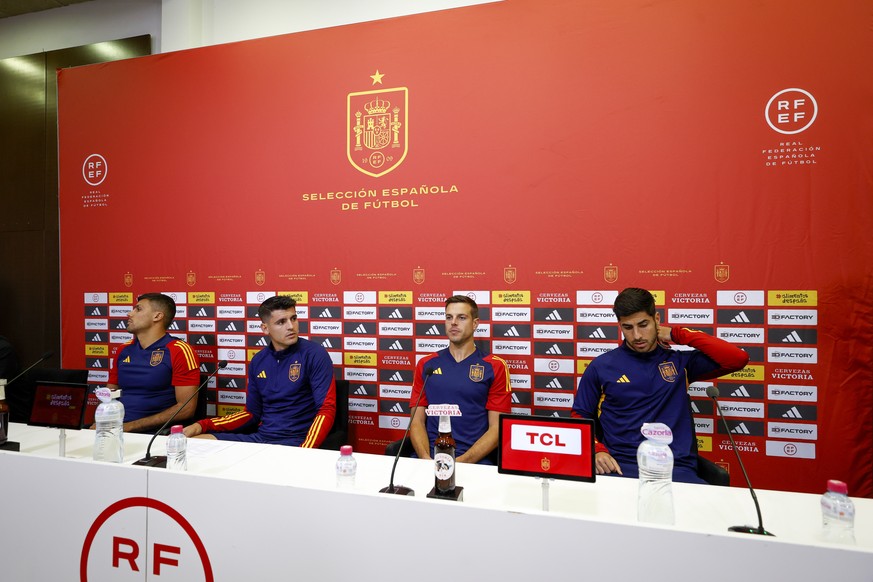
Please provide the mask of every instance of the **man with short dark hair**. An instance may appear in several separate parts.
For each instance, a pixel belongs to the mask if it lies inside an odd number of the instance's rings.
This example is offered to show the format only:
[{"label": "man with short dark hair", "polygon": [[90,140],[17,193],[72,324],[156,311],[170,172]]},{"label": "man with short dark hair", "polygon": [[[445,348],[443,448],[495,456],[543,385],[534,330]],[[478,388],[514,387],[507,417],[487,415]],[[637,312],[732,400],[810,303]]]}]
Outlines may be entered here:
[{"label": "man with short dark hair", "polygon": [[[108,388],[113,389],[122,388],[121,400],[125,408],[124,432],[144,432],[153,430],[166,422],[198,388],[200,375],[198,361],[191,347],[185,342],[170,335],[167,331],[175,316],[176,310],[175,302],[169,296],[157,293],[149,293],[138,296],[136,304],[128,314],[127,329],[134,337],[120,348],[109,373]],[[190,418],[196,410],[196,399],[192,399],[175,418],[182,420]]]},{"label": "man with short dark hair", "polygon": [[273,296],[262,303],[258,310],[262,330],[270,339],[269,345],[256,354],[249,365],[246,405],[244,411],[222,417],[203,420],[186,427],[184,431],[187,436],[225,440],[278,444],[315,448],[319,446],[332,428],[335,415],[336,389],[332,360],[323,346],[299,337],[296,303],[290,296]]},{"label": "man with short dark hair", "polygon": [[[510,375],[505,361],[495,355],[487,355],[477,349],[473,337],[479,322],[478,306],[473,299],[457,294],[446,301],[446,331],[449,341],[448,347],[421,359],[416,367],[410,402],[410,439],[418,458],[430,459],[438,429],[438,416],[426,417],[425,408],[430,404],[457,404],[462,414],[451,418],[452,435],[456,443],[457,462],[493,464],[489,456],[497,447],[499,414],[511,412]],[[424,386],[425,391],[417,408],[415,405]]]},{"label": "man with short dark hair", "polygon": [[[674,457],[673,481],[702,482],[697,476],[697,455],[692,416],[687,389],[691,382],[716,378],[743,368],[748,363],[748,355],[742,350],[725,341],[688,328],[662,326],[651,292],[638,288],[627,288],[617,296],[613,309],[624,337],[622,345],[594,359],[585,370],[580,380],[572,411],[573,416],[598,420],[601,436],[594,452],[597,474],[615,473],[629,477],[638,477],[636,451],[643,438],[640,429],[643,423],[663,423],[671,428],[673,435],[671,447]],[[668,347],[668,341],[695,348],[691,350],[673,350]]]}]

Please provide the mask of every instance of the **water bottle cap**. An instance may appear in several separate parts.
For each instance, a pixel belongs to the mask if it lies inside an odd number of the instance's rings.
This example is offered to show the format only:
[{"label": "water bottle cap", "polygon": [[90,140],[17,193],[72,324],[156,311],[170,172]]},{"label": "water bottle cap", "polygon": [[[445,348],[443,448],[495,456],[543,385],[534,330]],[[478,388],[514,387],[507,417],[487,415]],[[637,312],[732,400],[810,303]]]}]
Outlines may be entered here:
[{"label": "water bottle cap", "polygon": [[848,494],[847,483],[837,480],[828,480],[827,485],[827,491],[839,494],[846,495]]},{"label": "water bottle cap", "polygon": [[342,456],[348,456],[352,455],[353,451],[353,447],[350,445],[342,445],[340,451]]},{"label": "water bottle cap", "polygon": [[183,426],[181,425],[175,425],[171,427],[171,429],[170,433],[173,434],[181,434],[183,431]]}]

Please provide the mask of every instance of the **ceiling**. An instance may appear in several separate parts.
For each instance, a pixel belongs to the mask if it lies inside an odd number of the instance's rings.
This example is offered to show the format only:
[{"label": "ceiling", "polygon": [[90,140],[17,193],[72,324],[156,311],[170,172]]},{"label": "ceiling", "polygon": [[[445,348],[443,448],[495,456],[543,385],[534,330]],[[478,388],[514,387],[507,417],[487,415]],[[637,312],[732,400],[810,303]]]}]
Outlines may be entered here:
[{"label": "ceiling", "polygon": [[92,0],[0,0],[0,18],[4,18],[61,7],[73,4],[90,1]]}]

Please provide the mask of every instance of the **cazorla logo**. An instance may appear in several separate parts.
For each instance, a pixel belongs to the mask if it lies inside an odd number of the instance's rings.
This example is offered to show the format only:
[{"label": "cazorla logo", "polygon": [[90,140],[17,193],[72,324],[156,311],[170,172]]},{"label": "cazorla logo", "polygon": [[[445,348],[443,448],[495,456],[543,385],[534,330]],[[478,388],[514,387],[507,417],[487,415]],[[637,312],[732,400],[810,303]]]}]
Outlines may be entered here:
[{"label": "cazorla logo", "polygon": [[[404,87],[391,88],[349,93],[347,97],[347,156],[352,166],[361,172],[373,177],[383,176],[398,167],[406,157],[408,146],[408,89]],[[374,85],[381,85],[383,75],[378,72],[371,76]]]}]

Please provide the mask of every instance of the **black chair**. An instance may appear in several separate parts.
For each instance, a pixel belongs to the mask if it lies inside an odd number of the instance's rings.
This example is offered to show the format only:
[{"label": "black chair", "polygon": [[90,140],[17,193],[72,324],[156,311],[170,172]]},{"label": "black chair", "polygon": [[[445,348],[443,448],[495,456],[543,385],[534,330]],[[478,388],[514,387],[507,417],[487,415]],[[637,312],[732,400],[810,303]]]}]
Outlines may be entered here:
[{"label": "black chair", "polygon": [[[400,450],[401,443],[404,439],[399,439],[388,444],[385,449],[384,454],[392,457],[397,455]],[[408,437],[403,444],[403,446],[400,457],[411,457],[414,451],[411,441]]]},{"label": "black chair", "polygon": [[710,460],[698,454],[697,471],[698,476],[709,484],[719,486],[730,486],[730,475],[727,470]]},{"label": "black chair", "polygon": [[340,450],[341,446],[347,444],[349,436],[348,431],[348,414],[349,382],[346,380],[336,380],[336,410],[333,425],[330,431],[319,448],[327,450]]}]

